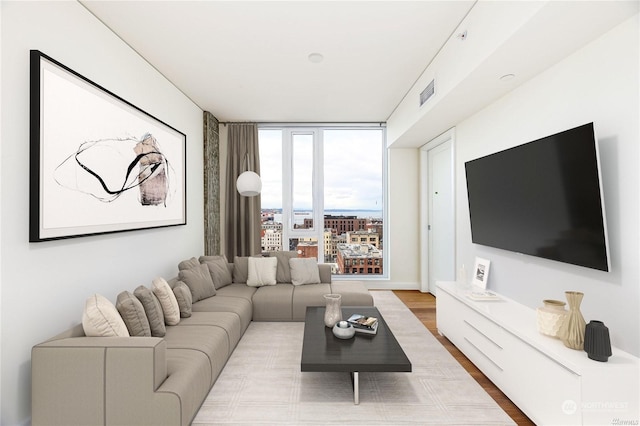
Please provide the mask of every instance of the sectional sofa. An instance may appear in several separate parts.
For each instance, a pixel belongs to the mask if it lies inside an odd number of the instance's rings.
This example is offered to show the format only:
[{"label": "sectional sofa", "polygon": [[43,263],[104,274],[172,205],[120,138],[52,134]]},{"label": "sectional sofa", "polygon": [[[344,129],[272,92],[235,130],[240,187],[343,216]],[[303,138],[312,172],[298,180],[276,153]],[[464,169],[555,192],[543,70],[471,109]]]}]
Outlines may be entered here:
[{"label": "sectional sofa", "polygon": [[269,258],[237,257],[230,263],[220,256],[193,258],[179,263],[179,275],[166,281],[160,278],[155,279],[150,289],[140,285],[134,292],[124,291],[119,294],[115,305],[98,294],[88,297],[82,323],[32,348],[32,425],[182,425],[190,424],[251,321],[304,321],[306,306],[321,306],[325,304],[323,294],[340,293],[344,305],[373,306],[373,300],[363,283],[358,281],[332,282],[330,266],[295,258],[295,253],[281,252]]}]

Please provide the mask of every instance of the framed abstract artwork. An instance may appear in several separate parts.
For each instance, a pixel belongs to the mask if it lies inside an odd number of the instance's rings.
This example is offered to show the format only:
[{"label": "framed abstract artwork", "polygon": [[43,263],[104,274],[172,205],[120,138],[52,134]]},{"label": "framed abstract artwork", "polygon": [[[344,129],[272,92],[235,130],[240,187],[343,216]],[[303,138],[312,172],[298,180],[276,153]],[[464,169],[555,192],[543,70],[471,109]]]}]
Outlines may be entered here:
[{"label": "framed abstract artwork", "polygon": [[37,50],[31,50],[30,55],[30,210],[29,241],[33,242],[186,224],[186,135]]}]

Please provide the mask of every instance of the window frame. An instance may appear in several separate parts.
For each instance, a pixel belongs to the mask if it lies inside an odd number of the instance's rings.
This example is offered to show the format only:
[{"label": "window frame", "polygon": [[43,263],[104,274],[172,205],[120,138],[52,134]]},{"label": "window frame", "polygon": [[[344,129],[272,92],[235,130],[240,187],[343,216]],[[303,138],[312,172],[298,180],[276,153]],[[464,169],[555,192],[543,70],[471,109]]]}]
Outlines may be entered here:
[{"label": "window frame", "polygon": [[[318,246],[318,263],[324,263],[324,142],[324,130],[380,130],[382,140],[381,144],[382,172],[382,215],[383,231],[378,240],[385,242],[382,260],[382,274],[372,275],[356,273],[346,274],[332,274],[342,280],[389,280],[390,253],[388,209],[388,161],[386,137],[386,123],[259,123],[257,129],[281,130],[282,136],[282,249],[288,249],[291,238],[316,238]],[[293,216],[293,137],[297,134],[313,134],[313,164],[312,183],[313,205],[313,229],[295,229]]]}]

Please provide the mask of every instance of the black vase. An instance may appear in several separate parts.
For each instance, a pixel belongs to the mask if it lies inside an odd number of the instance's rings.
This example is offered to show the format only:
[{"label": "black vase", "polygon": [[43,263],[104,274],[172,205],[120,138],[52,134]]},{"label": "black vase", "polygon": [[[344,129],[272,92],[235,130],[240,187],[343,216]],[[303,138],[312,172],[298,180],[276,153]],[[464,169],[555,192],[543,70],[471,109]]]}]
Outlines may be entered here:
[{"label": "black vase", "polygon": [[585,331],[584,344],[584,351],[587,352],[589,358],[601,362],[607,362],[612,353],[610,340],[609,331],[602,321],[592,320],[586,325]]}]

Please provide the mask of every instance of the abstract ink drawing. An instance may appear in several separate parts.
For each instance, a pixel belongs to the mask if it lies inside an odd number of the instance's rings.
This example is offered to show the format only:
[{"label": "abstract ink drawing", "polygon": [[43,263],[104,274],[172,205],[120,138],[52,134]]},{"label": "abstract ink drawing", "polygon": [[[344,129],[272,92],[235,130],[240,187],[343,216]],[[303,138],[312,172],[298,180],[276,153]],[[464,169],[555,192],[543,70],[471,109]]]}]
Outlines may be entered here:
[{"label": "abstract ink drawing", "polygon": [[148,132],[140,139],[131,138],[105,139],[94,141],[86,141],[79,146],[78,150],[67,157],[55,170],[54,179],[60,186],[86,194],[104,203],[110,203],[116,200],[128,190],[139,189],[138,200],[142,206],[166,206],[175,191],[171,186],[175,172],[168,160],[162,152],[156,139]]}]

